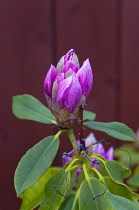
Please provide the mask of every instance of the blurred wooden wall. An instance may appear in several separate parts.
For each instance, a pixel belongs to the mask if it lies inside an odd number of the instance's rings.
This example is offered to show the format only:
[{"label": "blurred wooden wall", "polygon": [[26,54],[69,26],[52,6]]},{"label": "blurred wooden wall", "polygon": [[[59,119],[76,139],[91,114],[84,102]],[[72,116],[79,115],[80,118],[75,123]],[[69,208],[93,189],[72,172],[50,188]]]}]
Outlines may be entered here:
[{"label": "blurred wooden wall", "polygon": [[[16,198],[13,183],[13,178],[15,169],[20,159],[29,148],[48,135],[53,134],[53,128],[49,125],[49,130],[46,125],[35,122],[19,120],[12,115],[11,108],[12,96],[27,93],[33,95],[46,104],[45,98],[43,92],[43,81],[51,63],[56,64],[60,57],[73,47],[77,51],[81,63],[89,57],[93,69],[94,77],[94,81],[93,88],[88,98],[87,102],[89,110],[97,113],[97,120],[106,122],[116,120],[125,123],[135,130],[139,127],[139,118],[138,114],[139,106],[139,95],[138,91],[139,83],[139,75],[138,71],[139,65],[139,0],[99,0],[72,0],[68,1],[62,0],[5,0],[0,0],[0,69],[1,73],[0,82],[0,154],[1,161],[0,168],[0,210],[19,210],[20,200]],[[70,144],[67,140],[62,140],[59,154],[70,149]],[[55,164],[60,164],[60,155],[57,155],[59,159],[55,160]]]}]

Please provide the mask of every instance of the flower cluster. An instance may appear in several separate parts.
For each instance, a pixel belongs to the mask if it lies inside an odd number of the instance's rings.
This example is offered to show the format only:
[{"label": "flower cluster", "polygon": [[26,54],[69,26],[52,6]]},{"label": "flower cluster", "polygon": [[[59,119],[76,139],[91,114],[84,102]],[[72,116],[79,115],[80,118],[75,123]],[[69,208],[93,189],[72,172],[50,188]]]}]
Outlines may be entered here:
[{"label": "flower cluster", "polygon": [[[112,160],[114,159],[114,151],[113,147],[110,147],[107,152],[105,150],[102,144],[103,143],[97,143],[99,144],[95,144],[92,149],[92,155],[97,153],[98,154],[102,155],[105,159]],[[85,142],[85,146],[87,147],[91,145],[92,144],[96,143],[97,141],[93,133],[89,133],[91,134],[86,138]],[[71,157],[67,157],[65,160],[65,163],[70,162],[72,158]],[[92,166],[96,168],[98,168],[98,165],[92,163]],[[76,172],[79,173],[80,173],[81,169],[80,169]],[[80,144],[80,142],[78,139],[77,143]],[[93,158],[92,160],[94,160]]]},{"label": "flower cluster", "polygon": [[[92,150],[92,154],[97,154],[95,153],[99,154],[105,158],[105,159],[112,160],[114,159],[113,154],[114,156],[114,151],[113,147],[110,147],[107,152],[106,152],[102,143],[99,143],[94,145]],[[93,143],[96,143],[97,141],[93,133],[92,133],[86,138],[85,145],[87,147]],[[97,168],[97,165],[93,165],[96,166]]]},{"label": "flower cluster", "polygon": [[64,128],[71,128],[79,121],[80,117],[80,106],[85,104],[86,98],[88,95],[91,89],[93,81],[93,77],[92,70],[90,64],[89,59],[88,59],[84,61],[82,66],[80,67],[79,65],[78,58],[74,50],[72,48],[68,53],[61,58],[56,67],[55,68],[52,64],[46,76],[44,83],[44,93],[45,93],[48,104],[49,107],[51,111],[55,116],[57,120],[59,127]]}]

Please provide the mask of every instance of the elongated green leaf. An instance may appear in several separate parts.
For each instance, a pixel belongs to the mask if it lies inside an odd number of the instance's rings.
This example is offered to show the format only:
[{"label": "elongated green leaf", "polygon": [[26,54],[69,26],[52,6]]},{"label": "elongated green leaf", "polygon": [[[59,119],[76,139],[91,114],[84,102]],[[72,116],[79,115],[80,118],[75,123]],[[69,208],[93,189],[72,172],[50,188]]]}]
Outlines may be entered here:
[{"label": "elongated green leaf", "polygon": [[108,200],[113,209],[114,210],[139,210],[139,206],[138,208],[134,203],[127,199],[126,198],[115,195],[109,192],[107,192],[107,194]]},{"label": "elongated green leaf", "polygon": [[74,195],[69,196],[64,202],[60,208],[59,210],[79,210],[78,202],[77,195],[78,194],[72,194]]},{"label": "elongated green leaf", "polygon": [[105,180],[106,184],[107,183],[109,191],[113,194],[123,197],[124,197],[132,201],[138,206],[139,206],[139,201],[138,203],[139,198],[139,194],[137,194],[131,191],[131,190],[128,186],[123,183],[117,183],[110,178],[111,177],[106,177]]},{"label": "elongated green leaf", "polygon": [[[104,192],[106,188],[99,180],[93,177],[91,178],[86,180],[82,182],[81,186],[79,190],[79,209],[82,210],[86,210],[84,209],[90,210],[94,209],[95,210],[102,210],[106,209],[108,210],[112,210],[111,206],[109,204],[105,193]],[[96,196],[98,195],[103,195],[98,198],[94,199],[91,199]]]},{"label": "elongated green leaf", "polygon": [[59,139],[54,136],[50,136],[45,138],[29,150],[28,151],[22,158],[19,163],[17,168],[15,172],[14,182],[16,191],[18,196],[25,190],[28,188],[38,180],[47,170],[51,164],[57,152],[59,144]]},{"label": "elongated green leaf", "polygon": [[138,206],[138,210],[139,210],[139,194],[138,194],[134,192],[132,192],[132,199],[134,203]]},{"label": "elongated green leaf", "polygon": [[56,124],[55,118],[47,107],[46,107],[37,99],[31,95],[25,94],[24,95],[20,95],[16,96],[13,97],[12,109],[15,116],[21,119],[27,120],[31,120],[43,123],[50,124]]},{"label": "elongated green leaf", "polygon": [[123,171],[122,167],[117,161],[113,160],[106,160],[104,164],[107,171],[109,175],[115,182],[122,183],[123,181],[123,174],[122,170]]},{"label": "elongated green leaf", "polygon": [[[64,196],[61,196],[64,195],[66,193],[68,185],[70,178],[70,174],[69,172],[65,172],[64,169],[60,169],[54,176],[50,178],[46,184],[45,189],[45,198],[43,202],[41,203],[40,210],[50,209],[55,210],[59,209],[60,206],[62,201],[64,198]],[[56,186],[56,190],[55,191],[54,186]],[[58,192],[56,191],[57,189],[58,191]],[[61,195],[60,194],[58,193],[61,193]]]},{"label": "elongated green leaf", "polygon": [[116,122],[110,122],[106,123],[93,121],[88,121],[84,123],[84,125],[92,129],[102,131],[115,138],[118,139],[126,141],[137,141],[136,135],[135,134],[129,127],[122,123]]},{"label": "elongated green leaf", "polygon": [[128,180],[128,184],[135,187],[139,187],[139,175],[136,174],[134,175]]},{"label": "elongated green leaf", "polygon": [[45,174],[35,183],[30,187],[23,192],[22,197],[22,204],[20,210],[31,210],[38,206],[43,200],[45,196],[45,194],[44,190],[46,183],[59,169],[60,168],[49,168]]},{"label": "elongated green leaf", "polygon": [[85,179],[85,176],[83,171],[81,171],[78,176],[78,181],[76,187],[77,190],[80,188],[81,184]]},{"label": "elongated green leaf", "polygon": [[76,183],[77,173],[77,169],[73,169],[75,170],[70,171],[70,182],[68,192],[68,197],[71,193],[72,195],[74,190],[72,189],[76,189],[77,181]]},{"label": "elongated green leaf", "polygon": [[96,114],[92,112],[85,110],[83,112],[83,120],[95,120],[96,116]]},{"label": "elongated green leaf", "polygon": [[107,182],[108,188],[111,193],[119,196],[124,197],[132,201],[133,200],[132,197],[133,197],[131,189],[126,185],[123,183],[117,183],[110,178],[111,177],[106,177],[105,182]]}]

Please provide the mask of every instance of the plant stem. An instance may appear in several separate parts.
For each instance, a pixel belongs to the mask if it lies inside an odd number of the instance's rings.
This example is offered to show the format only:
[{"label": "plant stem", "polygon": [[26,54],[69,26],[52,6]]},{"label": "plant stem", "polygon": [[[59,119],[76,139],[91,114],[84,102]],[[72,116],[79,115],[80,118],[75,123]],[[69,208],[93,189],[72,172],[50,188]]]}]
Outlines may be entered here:
[{"label": "plant stem", "polygon": [[84,173],[86,179],[89,179],[89,176],[87,172],[86,163],[84,164],[82,164]]},{"label": "plant stem", "polygon": [[103,177],[97,169],[93,167],[91,170],[95,172],[98,176],[100,180],[103,180]]},{"label": "plant stem", "polygon": [[71,171],[75,169],[78,169],[79,167],[80,166],[76,165],[72,167],[68,170]]},{"label": "plant stem", "polygon": [[[78,147],[77,146],[76,140],[75,136],[73,132],[73,129],[68,129],[67,132],[67,134],[70,140],[73,147],[74,148]],[[76,154],[76,151],[75,152]]]},{"label": "plant stem", "polygon": [[97,159],[104,164],[105,162],[103,159],[95,155],[91,155],[90,159],[91,158],[93,158]]},{"label": "plant stem", "polygon": [[73,159],[65,170],[67,171],[70,170],[70,169],[75,162],[78,161],[80,161],[76,158],[74,159]]},{"label": "plant stem", "polygon": [[62,130],[58,131],[58,132],[55,136],[55,138],[59,138],[60,135],[64,132],[66,132],[66,130]]}]

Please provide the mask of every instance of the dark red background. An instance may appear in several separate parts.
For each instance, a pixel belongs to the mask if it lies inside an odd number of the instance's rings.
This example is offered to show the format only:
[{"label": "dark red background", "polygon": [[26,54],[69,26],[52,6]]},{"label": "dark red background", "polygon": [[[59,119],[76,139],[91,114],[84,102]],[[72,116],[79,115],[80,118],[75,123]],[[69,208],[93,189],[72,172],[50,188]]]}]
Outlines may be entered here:
[{"label": "dark red background", "polygon": [[[1,159],[0,166],[0,210],[18,210],[20,205],[20,200],[16,198],[13,183],[14,172],[18,162],[29,148],[48,135],[53,133],[52,127],[35,122],[19,120],[12,115],[11,106],[12,96],[25,93],[32,94],[45,104],[46,104],[45,98],[43,92],[43,81],[51,63],[56,64],[60,57],[72,48],[76,49],[81,63],[89,57],[93,69],[94,77],[94,81],[93,88],[87,100],[88,110],[97,113],[97,121],[120,121],[126,124],[135,130],[139,127],[139,118],[138,114],[139,106],[139,95],[138,91],[139,83],[139,10],[139,0],[70,0],[68,1],[62,0],[2,0],[0,2],[0,69],[1,73],[0,90],[0,155]],[[60,153],[69,150],[70,144],[66,139],[61,141]],[[61,164],[60,155],[58,155],[58,159],[55,160],[55,164]],[[98,132],[96,137],[100,138]]]}]

